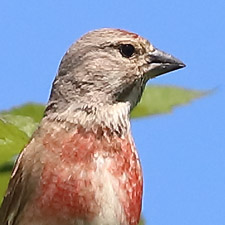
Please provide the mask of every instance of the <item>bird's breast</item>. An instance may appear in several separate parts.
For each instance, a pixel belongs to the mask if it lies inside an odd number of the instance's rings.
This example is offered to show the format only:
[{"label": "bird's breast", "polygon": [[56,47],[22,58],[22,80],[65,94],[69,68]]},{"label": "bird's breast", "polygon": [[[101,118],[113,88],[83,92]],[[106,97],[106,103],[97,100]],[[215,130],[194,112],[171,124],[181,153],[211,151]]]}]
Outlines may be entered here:
[{"label": "bird's breast", "polygon": [[43,138],[44,154],[45,156],[43,161],[44,165],[40,183],[41,191],[37,199],[38,205],[44,215],[62,218],[71,218],[71,220],[80,220],[85,221],[89,224],[107,224],[136,225],[139,219],[141,207],[142,191],[142,174],[138,156],[131,138],[129,134],[123,138],[116,136],[105,137],[104,135],[101,137],[93,132],[79,132],[73,133],[62,131],[45,135]]}]

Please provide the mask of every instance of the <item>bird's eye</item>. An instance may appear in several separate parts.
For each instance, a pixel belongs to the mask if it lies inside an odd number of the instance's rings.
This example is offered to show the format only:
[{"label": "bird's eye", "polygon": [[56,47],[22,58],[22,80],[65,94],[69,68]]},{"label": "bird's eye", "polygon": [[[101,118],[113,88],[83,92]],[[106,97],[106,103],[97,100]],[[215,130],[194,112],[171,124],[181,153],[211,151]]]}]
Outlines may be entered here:
[{"label": "bird's eye", "polygon": [[129,44],[124,44],[119,47],[120,52],[122,55],[123,56],[127,58],[131,57],[134,53],[135,51],[135,49],[133,45]]}]

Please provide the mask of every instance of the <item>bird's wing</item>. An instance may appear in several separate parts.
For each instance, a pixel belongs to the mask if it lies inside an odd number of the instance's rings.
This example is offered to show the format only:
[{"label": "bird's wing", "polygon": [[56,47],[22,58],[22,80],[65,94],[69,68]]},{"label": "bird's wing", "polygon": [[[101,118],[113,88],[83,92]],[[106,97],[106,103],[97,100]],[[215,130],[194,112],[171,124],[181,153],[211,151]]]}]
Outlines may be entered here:
[{"label": "bird's wing", "polygon": [[[18,225],[18,216],[19,214],[23,209],[30,195],[31,191],[27,192],[28,190],[27,186],[29,186],[28,182],[27,184],[27,179],[29,179],[29,173],[25,176],[23,172],[23,167],[22,162],[21,160],[23,156],[23,151],[18,158],[15,164],[11,177],[8,187],[7,191],[0,209],[0,225]],[[23,184],[26,183],[26,185]]]}]

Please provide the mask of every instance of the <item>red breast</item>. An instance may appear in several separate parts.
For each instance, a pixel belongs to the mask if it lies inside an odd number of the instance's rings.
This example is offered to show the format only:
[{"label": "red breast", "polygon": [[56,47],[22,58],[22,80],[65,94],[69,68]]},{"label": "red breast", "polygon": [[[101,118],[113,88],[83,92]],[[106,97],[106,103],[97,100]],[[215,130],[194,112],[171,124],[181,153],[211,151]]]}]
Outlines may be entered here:
[{"label": "red breast", "polygon": [[44,153],[46,156],[53,155],[46,158],[41,178],[41,193],[37,200],[40,208],[46,216],[53,215],[64,216],[72,218],[78,218],[90,221],[103,214],[107,214],[106,207],[111,208],[112,214],[120,224],[136,225],[139,220],[141,208],[142,190],[142,173],[137,153],[132,139],[130,133],[123,137],[113,134],[109,134],[107,130],[100,128],[96,132],[92,131],[87,131],[83,128],[79,128],[74,132],[63,130],[46,134],[43,138]]}]

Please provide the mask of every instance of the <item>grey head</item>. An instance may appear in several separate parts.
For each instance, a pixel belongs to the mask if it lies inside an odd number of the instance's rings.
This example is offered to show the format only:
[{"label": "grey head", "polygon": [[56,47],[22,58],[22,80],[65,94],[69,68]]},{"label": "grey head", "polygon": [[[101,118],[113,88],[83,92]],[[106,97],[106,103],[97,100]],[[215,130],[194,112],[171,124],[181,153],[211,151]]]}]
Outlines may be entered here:
[{"label": "grey head", "polygon": [[45,113],[63,111],[72,104],[80,109],[84,107],[86,111],[94,107],[107,105],[111,105],[123,102],[128,102],[131,110],[139,101],[146,83],[150,79],[162,74],[181,68],[185,66],[182,62],[171,55],[161,51],[155,47],[147,40],[134,33],[118,29],[104,28],[87,33],[71,46],[64,56],[60,64],[57,76],[54,81],[48,105]]}]

